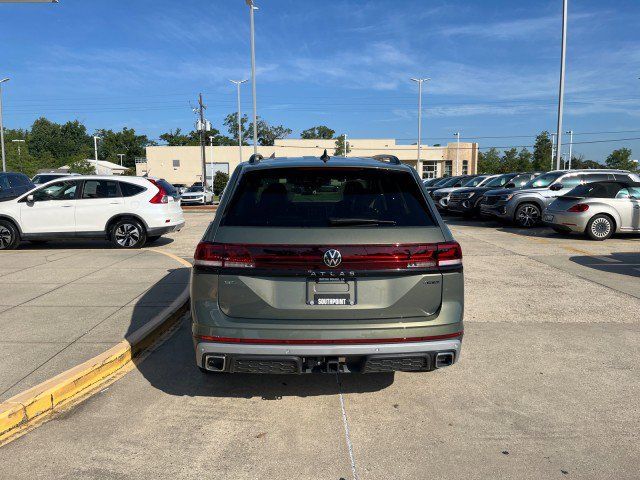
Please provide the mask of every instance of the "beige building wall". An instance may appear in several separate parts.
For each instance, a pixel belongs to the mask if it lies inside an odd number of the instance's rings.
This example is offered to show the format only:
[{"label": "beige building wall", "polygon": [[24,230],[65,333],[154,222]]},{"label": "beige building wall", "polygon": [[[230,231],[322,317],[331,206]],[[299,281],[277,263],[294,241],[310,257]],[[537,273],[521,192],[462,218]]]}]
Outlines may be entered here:
[{"label": "beige building wall", "polygon": [[[459,150],[456,155],[457,143],[449,143],[444,146],[421,145],[421,162],[417,161],[417,145],[397,145],[395,139],[347,139],[351,150],[348,156],[357,156],[368,157],[379,154],[389,154],[397,156],[402,162],[414,167],[423,178],[437,177],[477,172],[478,143],[459,143]],[[136,164],[136,174],[164,178],[174,184],[190,184],[202,180],[201,151],[199,146],[174,147],[170,146],[151,146],[146,149],[146,160],[138,160]],[[258,152],[266,158],[274,154],[277,157],[321,156],[326,148],[330,156],[334,153],[336,140],[276,139],[275,146],[258,146]],[[208,172],[219,170],[231,173],[241,161],[239,146],[206,146],[206,162],[213,165]],[[246,161],[253,153],[253,146],[242,146],[242,161]]]}]

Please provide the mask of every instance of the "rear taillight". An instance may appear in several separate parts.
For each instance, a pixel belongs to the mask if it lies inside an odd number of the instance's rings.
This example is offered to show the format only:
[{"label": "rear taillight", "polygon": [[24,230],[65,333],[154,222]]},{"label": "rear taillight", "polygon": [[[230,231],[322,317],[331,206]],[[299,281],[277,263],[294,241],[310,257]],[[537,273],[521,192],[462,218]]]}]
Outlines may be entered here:
[{"label": "rear taillight", "polygon": [[169,198],[167,193],[165,189],[156,181],[152,179],[148,179],[152,184],[158,188],[158,192],[149,200],[150,203],[157,204],[165,204],[169,202]]},{"label": "rear taillight", "polygon": [[580,203],[575,205],[574,205],[567,210],[569,212],[575,213],[579,213],[587,211],[589,209],[589,205]]},{"label": "rear taillight", "polygon": [[[254,268],[275,271],[301,272],[316,271],[398,271],[433,269],[462,266],[462,253],[460,245],[454,242],[427,244],[368,245],[324,246],[226,244],[202,242],[197,246],[194,258],[194,266],[233,269],[247,269]],[[327,251],[338,250],[340,261],[335,265],[329,266],[325,261]],[[335,263],[336,256],[329,257],[329,263]]]}]

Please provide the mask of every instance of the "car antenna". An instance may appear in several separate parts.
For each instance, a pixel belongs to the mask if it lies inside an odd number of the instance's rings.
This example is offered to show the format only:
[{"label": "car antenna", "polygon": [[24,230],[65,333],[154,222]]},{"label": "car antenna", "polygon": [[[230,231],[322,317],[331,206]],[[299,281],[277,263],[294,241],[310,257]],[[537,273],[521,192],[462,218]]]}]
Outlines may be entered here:
[{"label": "car antenna", "polygon": [[275,152],[273,152],[270,156],[269,158],[271,159],[275,159],[276,157]]},{"label": "car antenna", "polygon": [[330,158],[330,156],[328,154],[327,149],[325,149],[324,152],[320,158],[322,161],[326,163]]}]

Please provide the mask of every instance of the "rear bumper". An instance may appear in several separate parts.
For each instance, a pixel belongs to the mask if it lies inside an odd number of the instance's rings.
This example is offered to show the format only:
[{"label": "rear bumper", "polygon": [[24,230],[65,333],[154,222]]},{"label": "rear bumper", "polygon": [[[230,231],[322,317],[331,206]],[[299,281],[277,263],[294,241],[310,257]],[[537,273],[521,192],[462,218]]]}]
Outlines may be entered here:
[{"label": "rear bumper", "polygon": [[170,225],[159,227],[153,227],[147,229],[147,234],[152,236],[161,235],[181,230],[184,227],[185,223],[184,221],[180,221],[180,222]]},{"label": "rear bumper", "polygon": [[[589,216],[578,214],[569,214],[565,211],[559,211],[561,212],[545,210],[543,213],[543,223],[549,226],[558,228],[567,232],[571,232],[584,233],[589,219]],[[550,221],[544,220],[549,214],[554,218]]]},{"label": "rear bumper", "polygon": [[[398,343],[393,344],[325,345],[269,345],[235,344],[200,341],[194,337],[196,363],[200,367],[212,371],[238,373],[314,373],[357,372],[368,373],[386,371],[427,371],[451,365],[457,361],[461,351],[461,338],[435,341]],[[215,358],[218,363],[208,362],[209,358]]]}]

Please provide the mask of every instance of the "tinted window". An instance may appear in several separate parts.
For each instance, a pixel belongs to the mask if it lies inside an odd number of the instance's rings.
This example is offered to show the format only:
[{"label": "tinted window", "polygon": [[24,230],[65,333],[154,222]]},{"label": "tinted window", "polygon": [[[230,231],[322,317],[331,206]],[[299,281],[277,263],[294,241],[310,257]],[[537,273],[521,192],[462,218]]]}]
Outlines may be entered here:
[{"label": "tinted window", "polygon": [[512,177],[512,175],[503,175],[496,177],[488,181],[481,186],[485,187],[499,187],[504,185],[509,182]]},{"label": "tinted window", "polygon": [[204,188],[200,186],[195,186],[197,187],[191,187],[186,190],[188,192],[203,192],[204,190]]},{"label": "tinted window", "polygon": [[[562,184],[563,188],[573,187],[581,184],[581,176],[577,175],[570,175],[564,177],[560,179],[560,183]],[[592,180],[587,180],[590,181],[594,181]]]},{"label": "tinted window", "polygon": [[66,175],[52,174],[39,174],[35,176],[34,175],[32,182],[35,184],[42,184],[58,178],[64,177]]},{"label": "tinted window", "polygon": [[8,180],[8,177],[9,176],[0,174],[0,188],[3,190],[9,190],[11,187]]},{"label": "tinted window", "polygon": [[527,184],[532,178],[532,174],[522,174],[524,175],[519,175],[511,179],[508,183],[513,183],[517,186],[515,187],[520,187]]},{"label": "tinted window", "polygon": [[588,183],[578,186],[566,194],[568,196],[572,196],[592,198],[614,198],[622,187],[622,185],[616,183],[606,182],[600,183]]},{"label": "tinted window", "polygon": [[168,195],[174,197],[175,199],[178,195],[178,193],[174,186],[165,180],[163,179],[159,179],[154,181],[166,191]]},{"label": "tinted window", "polygon": [[462,181],[462,186],[469,187],[474,187],[479,185],[486,177],[482,176],[484,177],[473,177],[468,179],[463,182]]},{"label": "tinted window", "polygon": [[118,182],[107,180],[87,180],[84,184],[82,195],[82,199],[95,199],[119,197]]},{"label": "tinted window", "polygon": [[615,180],[624,181],[628,181],[632,180],[629,174],[613,174]]},{"label": "tinted window", "polygon": [[628,191],[629,195],[635,199],[640,199],[640,186],[636,186],[638,187],[628,187]]},{"label": "tinted window", "polygon": [[78,182],[72,181],[66,181],[62,182],[58,182],[47,186],[38,190],[33,193],[34,199],[36,201],[68,200],[71,200],[75,198]]},{"label": "tinted window", "polygon": [[125,182],[120,182],[120,187],[123,197],[129,197],[134,196],[146,190],[144,187],[137,185]]},{"label": "tinted window", "polygon": [[359,225],[387,226],[430,226],[434,224],[419,186],[410,173],[381,169],[323,169],[299,169],[295,170],[273,169],[252,171],[243,175],[222,221],[224,226],[291,227],[335,227]]},{"label": "tinted window", "polygon": [[9,180],[11,184],[13,187],[17,187],[26,186],[30,184],[30,180],[29,179],[26,175],[22,174],[14,173],[16,174],[9,174]]},{"label": "tinted window", "polygon": [[564,174],[561,172],[551,172],[539,176],[533,179],[523,186],[526,188],[543,188],[547,187],[554,181]]},{"label": "tinted window", "polygon": [[584,174],[584,178],[585,182],[605,181],[610,180],[614,180],[613,175],[604,173],[595,174],[591,173],[586,173],[588,174]]}]

